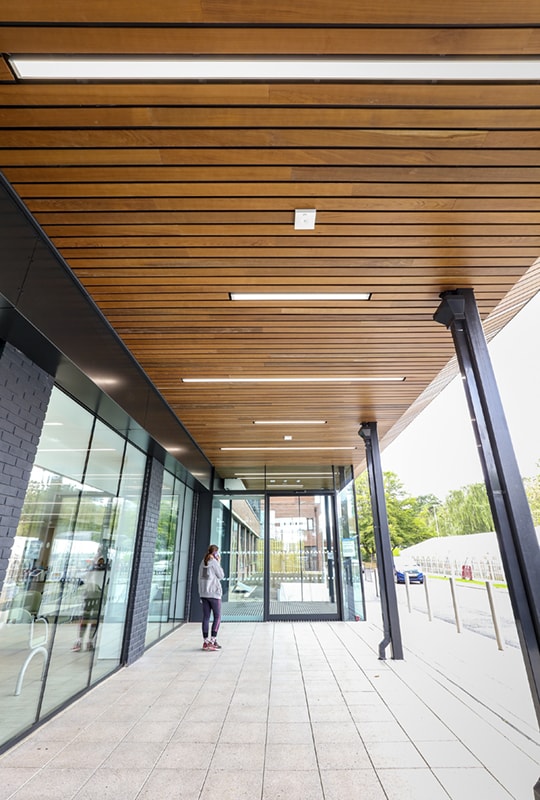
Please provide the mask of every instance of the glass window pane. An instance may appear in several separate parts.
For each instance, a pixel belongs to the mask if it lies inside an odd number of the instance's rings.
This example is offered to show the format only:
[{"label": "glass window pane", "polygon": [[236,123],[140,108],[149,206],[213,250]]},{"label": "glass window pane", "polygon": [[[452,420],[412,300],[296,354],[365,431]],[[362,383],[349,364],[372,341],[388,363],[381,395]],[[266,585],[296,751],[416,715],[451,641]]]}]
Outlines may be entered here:
[{"label": "glass window pane", "polygon": [[88,448],[93,422],[93,418],[91,414],[58,389],[54,387],[51,397],[35,461],[41,467],[51,472],[66,476],[72,480],[82,482],[88,452]]},{"label": "glass window pane", "polygon": [[146,460],[143,454],[57,388],[52,393],[19,524],[0,600],[0,698],[3,706],[0,718],[0,742],[7,741],[29,727],[40,716],[47,714],[118,665],[124,629],[127,599]]},{"label": "glass window pane", "polygon": [[185,610],[191,527],[191,518],[193,503],[193,491],[166,472],[164,477],[153,573],[146,638],[147,645],[169,632],[185,618]]},{"label": "glass window pane", "polygon": [[[134,552],[147,456],[132,445],[127,443],[118,496],[110,515],[110,537],[106,543],[107,549],[107,573],[104,590],[104,597],[100,613],[100,618],[95,639],[95,652],[91,680],[96,681],[116,667],[120,660],[122,647]],[[112,472],[112,464],[104,467]]]},{"label": "glass window pane", "polygon": [[[41,713],[45,714],[88,685],[92,669],[99,661],[99,629],[104,610],[112,564],[111,539],[118,506],[117,492],[125,440],[101,422],[96,420],[87,459],[85,473],[76,498],[70,496],[62,498],[62,507],[73,510],[70,530],[60,532],[55,538],[52,555],[55,567],[50,577],[62,572],[58,579],[62,591],[50,587],[50,603],[57,603],[55,631]],[[114,664],[108,663],[108,672],[117,665],[118,658]]]},{"label": "glass window pane", "polygon": [[[0,740],[5,741],[26,728],[37,718],[43,687],[43,666],[47,662],[50,691],[50,706],[54,707],[86,685],[88,681],[89,658],[78,664],[70,664],[73,641],[73,620],[78,618],[81,601],[79,593],[80,578],[91,561],[98,545],[83,537],[77,538],[77,521],[85,489],[83,480],[93,422],[92,415],[54,388],[27,491],[0,601],[0,689],[3,711],[0,726]],[[58,671],[53,666],[59,653],[62,666]]]},{"label": "glass window pane", "polygon": [[350,482],[338,495],[338,533],[341,551],[343,598],[343,620],[365,620],[364,599],[359,540],[357,528],[355,500],[354,495],[354,482]]},{"label": "glass window pane", "polygon": [[146,644],[156,640],[162,635],[162,624],[168,620],[168,614],[171,592],[176,535],[178,520],[178,496],[175,492],[175,479],[170,473],[164,472],[154,560],[153,572],[149,604],[146,640]]},{"label": "glass window pane", "polygon": [[264,616],[264,495],[246,495],[232,498],[218,496],[214,498],[210,541],[219,547],[221,554],[221,564],[225,573],[223,584],[222,617],[224,621],[243,620],[262,620]]},{"label": "glass window pane", "polygon": [[192,516],[194,497],[194,493],[192,489],[185,487],[184,501],[181,516],[181,526],[177,540],[177,553],[175,557],[176,571],[174,581],[176,588],[174,595],[171,598],[171,618],[178,621],[185,619],[185,612],[187,585],[187,577],[189,562],[189,552],[192,528]]}]

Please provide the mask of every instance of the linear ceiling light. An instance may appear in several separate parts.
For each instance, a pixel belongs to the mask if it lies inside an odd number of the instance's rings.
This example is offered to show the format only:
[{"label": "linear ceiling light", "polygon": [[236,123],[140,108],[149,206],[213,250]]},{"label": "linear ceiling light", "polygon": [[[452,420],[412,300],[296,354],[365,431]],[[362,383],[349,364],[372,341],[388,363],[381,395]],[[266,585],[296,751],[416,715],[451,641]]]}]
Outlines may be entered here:
[{"label": "linear ceiling light", "polygon": [[325,382],[329,383],[358,382],[403,382],[406,378],[402,376],[394,377],[344,377],[315,376],[311,377],[234,377],[212,378],[182,378],[182,383],[314,383]]},{"label": "linear ceiling light", "polygon": [[115,57],[111,58],[62,56],[12,56],[9,61],[17,77],[24,80],[95,80],[102,81],[131,80],[143,81],[154,80],[207,80],[226,81],[230,80],[251,81],[263,80],[342,81],[432,81],[535,81],[540,80],[540,59],[535,57],[465,58],[442,57],[434,58],[239,58],[189,58]]},{"label": "linear ceiling light", "polygon": [[251,293],[231,292],[230,299],[234,301],[263,301],[267,300],[274,301],[325,301],[329,300],[346,301],[351,301],[355,300],[364,301],[370,300],[372,294],[368,292],[334,293],[336,292],[255,292]]},{"label": "linear ceiling light", "polygon": [[260,425],[323,425],[327,424],[327,421],[323,420],[253,420],[253,424]]},{"label": "linear ceiling light", "polygon": [[333,472],[305,472],[307,471],[299,472],[278,472],[271,471],[267,472],[235,472],[234,477],[265,477],[269,479],[277,477],[283,478],[298,477],[306,478],[321,477],[333,477]]},{"label": "linear ceiling light", "polygon": [[353,450],[358,449],[354,446],[320,446],[322,447],[314,446],[304,447],[290,446],[274,447],[276,446],[267,447],[262,446],[258,447],[221,447],[220,451],[315,451],[326,450],[330,451],[339,450]]}]

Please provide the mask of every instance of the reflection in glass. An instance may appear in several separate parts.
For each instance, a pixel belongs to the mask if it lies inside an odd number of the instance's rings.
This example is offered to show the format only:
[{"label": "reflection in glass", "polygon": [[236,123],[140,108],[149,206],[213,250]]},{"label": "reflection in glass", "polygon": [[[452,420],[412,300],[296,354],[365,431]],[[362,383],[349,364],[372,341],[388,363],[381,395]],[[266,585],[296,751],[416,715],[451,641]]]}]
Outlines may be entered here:
[{"label": "reflection in glass", "polygon": [[262,620],[264,616],[264,495],[244,495],[236,497],[224,497],[215,495],[213,503],[211,533],[208,543],[218,544],[221,554],[221,565],[226,573],[223,584],[222,620]]},{"label": "reflection in glass", "polygon": [[215,497],[213,505],[211,542],[219,546],[221,554],[221,563],[226,575],[223,585],[222,617],[224,621],[240,620],[262,620],[264,615],[264,495],[245,495],[240,497]]},{"label": "reflection in glass", "polygon": [[191,529],[191,518],[193,503],[193,491],[169,473],[165,471],[163,481],[149,606],[146,640],[147,646],[169,632],[185,618],[185,605]]},{"label": "reflection in glass", "polygon": [[192,532],[192,520],[194,500],[194,493],[191,488],[185,487],[184,501],[181,519],[181,529],[177,538],[174,562],[175,568],[173,581],[176,586],[176,597],[171,599],[171,610],[170,615],[173,620],[184,620],[187,592],[187,581],[189,561],[189,550]]},{"label": "reflection in glass", "polygon": [[359,541],[354,493],[354,481],[351,481],[338,495],[338,531],[341,553],[343,597],[343,620],[365,620],[365,610]]},{"label": "reflection in glass", "polygon": [[[107,562],[107,577],[105,583],[101,615],[95,645],[94,663],[91,678],[92,683],[118,666],[121,656],[124,631],[140,505],[143,487],[146,459],[145,455],[132,445],[127,442],[125,449],[118,495],[115,501],[114,512],[110,516],[110,537],[104,540],[104,545]],[[110,464],[107,468],[111,470],[114,464]]]},{"label": "reflection in glass", "polygon": [[0,599],[0,743],[7,741],[87,687],[89,683],[118,666],[145,463],[145,456],[55,387],[51,397]]}]

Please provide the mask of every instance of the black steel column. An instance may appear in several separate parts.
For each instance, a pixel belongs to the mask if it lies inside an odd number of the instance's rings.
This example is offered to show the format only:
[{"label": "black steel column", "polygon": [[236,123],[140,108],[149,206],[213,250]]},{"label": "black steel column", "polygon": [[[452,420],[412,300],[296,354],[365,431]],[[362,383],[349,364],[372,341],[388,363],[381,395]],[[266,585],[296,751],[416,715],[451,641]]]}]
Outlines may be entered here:
[{"label": "black steel column", "polygon": [[376,422],[362,423],[359,434],[365,443],[375,540],[383,622],[384,638],[379,645],[379,659],[386,659],[385,648],[391,643],[393,659],[403,659],[403,652],[394,576],[393,558],[388,523],[384,490],[384,484],[382,471]]},{"label": "black steel column", "polygon": [[441,293],[442,301],[433,319],[451,329],[464,384],[500,549],[527,674],[538,720],[540,718],[540,551],[528,503],[510,437],[473,291],[469,288]]}]

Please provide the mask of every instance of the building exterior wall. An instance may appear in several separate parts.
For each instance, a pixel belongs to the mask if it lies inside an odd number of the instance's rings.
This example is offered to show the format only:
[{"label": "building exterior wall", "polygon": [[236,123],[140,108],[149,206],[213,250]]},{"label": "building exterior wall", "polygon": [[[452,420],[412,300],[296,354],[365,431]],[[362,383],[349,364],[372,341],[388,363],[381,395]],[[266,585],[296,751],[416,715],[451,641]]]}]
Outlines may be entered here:
[{"label": "building exterior wall", "polygon": [[53,378],[27,358],[24,354],[8,343],[2,343],[0,351],[0,589],[5,578],[14,539],[52,388]]},{"label": "building exterior wall", "polygon": [[[185,621],[186,576],[188,571],[193,490],[169,472],[159,459],[131,443],[123,430],[116,430],[56,385],[52,377],[9,343],[0,347],[0,547],[0,692],[4,698],[0,723],[0,751],[119,667],[134,662],[155,639],[149,638],[151,589],[153,582],[166,591],[158,633],[163,636]],[[161,515],[169,521],[166,540],[172,543],[167,579],[156,567],[158,535]],[[170,496],[163,495],[164,475],[174,488],[174,514],[170,514]],[[183,520],[185,538],[178,534]]]},{"label": "building exterior wall", "polygon": [[142,512],[139,523],[138,538],[134,569],[132,575],[131,598],[128,614],[127,634],[125,643],[124,658],[125,663],[130,664],[141,656],[144,651],[148,619],[149,601],[153,575],[154,557],[161,501],[161,489],[163,481],[163,465],[151,457],[148,461]]}]

